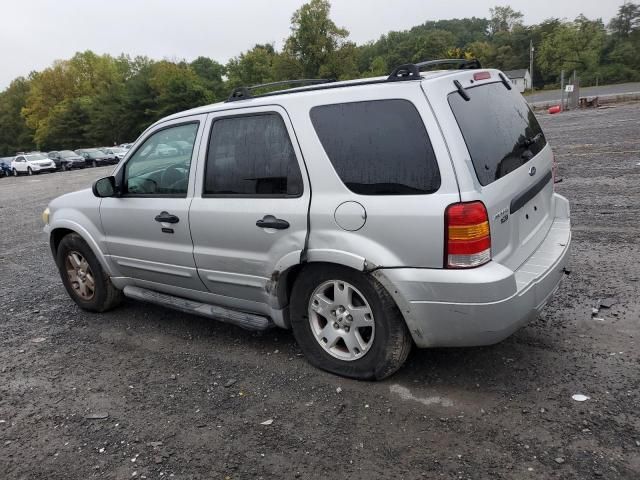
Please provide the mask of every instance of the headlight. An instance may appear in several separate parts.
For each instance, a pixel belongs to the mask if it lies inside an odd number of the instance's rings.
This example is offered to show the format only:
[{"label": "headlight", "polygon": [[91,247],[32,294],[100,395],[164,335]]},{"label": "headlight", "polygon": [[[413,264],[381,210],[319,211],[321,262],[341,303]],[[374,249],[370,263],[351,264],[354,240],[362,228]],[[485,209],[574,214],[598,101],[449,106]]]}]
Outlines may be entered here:
[{"label": "headlight", "polygon": [[49,224],[50,210],[48,207],[43,211],[42,215],[42,219],[46,226],[47,225]]}]

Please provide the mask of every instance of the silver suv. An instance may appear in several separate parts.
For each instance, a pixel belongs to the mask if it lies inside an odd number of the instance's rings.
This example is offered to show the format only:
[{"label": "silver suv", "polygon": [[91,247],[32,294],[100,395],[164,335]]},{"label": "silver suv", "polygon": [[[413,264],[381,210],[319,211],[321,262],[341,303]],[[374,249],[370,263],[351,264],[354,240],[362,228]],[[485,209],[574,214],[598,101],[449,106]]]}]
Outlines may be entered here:
[{"label": "silver suv", "polygon": [[260,94],[257,88],[238,88],[226,102],[174,114],[148,127],[110,176],[98,180],[92,188],[55,198],[43,214],[54,257],[69,295],[83,309],[101,313],[116,306],[123,295],[236,324],[247,329],[290,328],[309,362],[320,368],[355,379],[382,379],[401,367],[411,348],[486,345],[501,341],[536,316],[559,284],[567,260],[571,238],[568,201],[554,192],[553,154],[531,109],[500,70],[481,69],[477,61],[456,61],[455,69],[421,72],[430,63],[401,65],[388,77],[312,84]]}]

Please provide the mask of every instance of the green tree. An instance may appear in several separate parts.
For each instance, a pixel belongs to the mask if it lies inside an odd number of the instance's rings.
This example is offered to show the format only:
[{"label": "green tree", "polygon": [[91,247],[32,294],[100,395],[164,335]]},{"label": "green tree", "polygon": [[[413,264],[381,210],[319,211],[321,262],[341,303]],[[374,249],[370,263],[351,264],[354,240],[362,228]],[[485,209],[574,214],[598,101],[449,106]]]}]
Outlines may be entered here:
[{"label": "green tree", "polygon": [[348,36],[348,30],[336,26],[329,16],[331,7],[328,0],[312,0],[304,5],[293,14],[291,21],[291,34],[285,44],[285,52],[300,62],[303,75],[309,78],[314,78],[319,76],[322,68],[324,74],[336,77],[340,77],[344,72],[340,71],[339,64],[335,57],[337,53],[345,43]]},{"label": "green tree", "polygon": [[591,21],[580,15],[575,21],[559,24],[550,34],[545,36],[538,53],[540,67],[547,73],[558,73],[563,69],[569,71],[575,69],[582,72],[594,72],[598,67],[605,40],[605,30],[601,20]]},{"label": "green tree", "polygon": [[514,10],[509,6],[497,6],[490,9],[490,16],[488,28],[490,33],[494,35],[499,32],[510,32],[517,26],[522,26],[523,13]]},{"label": "green tree", "polygon": [[35,146],[33,142],[33,130],[26,123],[21,114],[22,109],[26,106],[26,101],[30,86],[29,81],[23,77],[19,77],[12,81],[8,88],[0,93],[0,156],[7,156],[14,155],[18,151],[33,149]]}]

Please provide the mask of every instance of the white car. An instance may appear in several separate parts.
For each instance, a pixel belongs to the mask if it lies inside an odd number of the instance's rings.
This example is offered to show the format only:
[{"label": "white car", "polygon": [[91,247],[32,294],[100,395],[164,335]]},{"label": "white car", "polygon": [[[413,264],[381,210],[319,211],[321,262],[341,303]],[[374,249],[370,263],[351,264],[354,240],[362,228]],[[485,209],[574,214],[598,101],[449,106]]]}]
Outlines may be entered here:
[{"label": "white car", "polygon": [[12,174],[17,177],[20,174],[24,174],[33,175],[33,174],[45,171],[54,171],[57,169],[55,162],[42,153],[30,153],[26,154],[21,154],[15,157],[11,164]]},{"label": "white car", "polygon": [[115,156],[116,157],[118,161],[122,160],[126,154],[128,150],[123,148],[117,147],[111,147],[113,148],[108,148],[104,149],[104,152],[109,155]]}]

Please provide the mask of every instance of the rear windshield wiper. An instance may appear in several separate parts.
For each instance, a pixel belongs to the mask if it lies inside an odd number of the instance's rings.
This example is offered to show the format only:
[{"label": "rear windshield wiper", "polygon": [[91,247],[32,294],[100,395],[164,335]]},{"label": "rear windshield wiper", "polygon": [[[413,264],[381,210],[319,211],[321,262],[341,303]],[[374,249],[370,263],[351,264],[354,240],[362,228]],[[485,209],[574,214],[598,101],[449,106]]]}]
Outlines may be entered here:
[{"label": "rear windshield wiper", "polygon": [[543,136],[541,132],[532,137],[526,137],[520,142],[519,142],[518,146],[523,147],[528,147],[538,142]]}]

